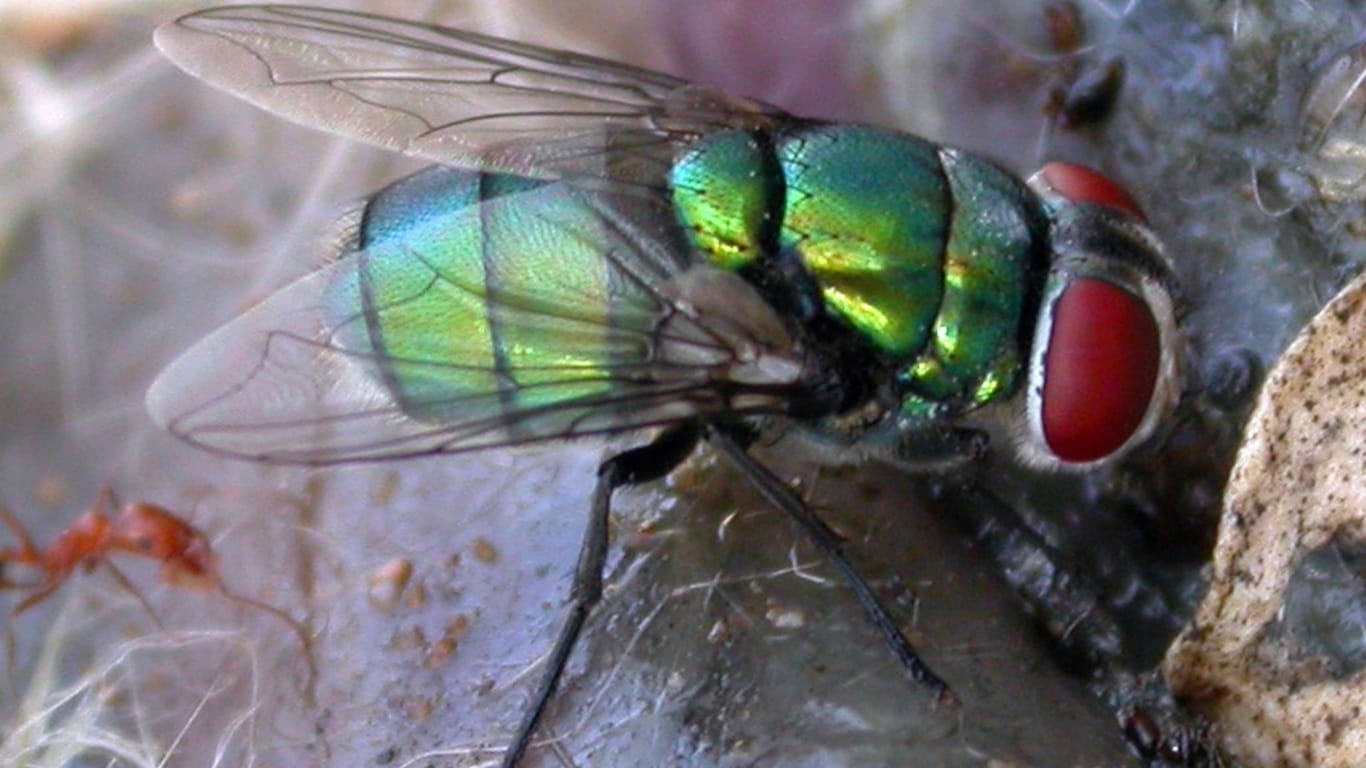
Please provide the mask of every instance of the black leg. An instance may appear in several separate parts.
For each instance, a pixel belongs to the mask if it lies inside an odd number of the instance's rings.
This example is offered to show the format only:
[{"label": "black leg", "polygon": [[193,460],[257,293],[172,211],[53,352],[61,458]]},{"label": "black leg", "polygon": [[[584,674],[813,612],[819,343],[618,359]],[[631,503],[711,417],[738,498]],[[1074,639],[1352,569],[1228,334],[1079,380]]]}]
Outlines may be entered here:
[{"label": "black leg", "polygon": [[[1064,654],[1084,667],[1094,693],[1104,701],[1114,713],[1130,746],[1149,766],[1203,768],[1223,765],[1223,756],[1211,740],[1209,728],[1198,716],[1184,711],[1173,696],[1165,679],[1157,671],[1138,675],[1129,670],[1121,622],[1105,602],[1104,589],[1030,527],[1012,507],[988,489],[977,485],[960,490],[960,503],[954,505],[954,516],[967,526],[977,546],[996,562],[1002,576],[1042,623]],[[1140,584],[1137,591],[1153,590]],[[1155,594],[1147,602],[1160,599]]]},{"label": "black leg", "polygon": [[789,515],[800,526],[823,553],[836,565],[852,588],[868,616],[901,663],[910,673],[913,679],[935,691],[941,704],[957,704],[957,699],[946,683],[928,667],[896,624],[887,610],[848,559],[837,535],[779,478],[748,454],[746,449],[733,435],[721,428],[709,427],[705,438],[724,456],[743,472],[765,499]]},{"label": "black leg", "polygon": [[547,705],[555,690],[587,617],[601,597],[603,572],[609,540],[610,502],[614,491],[618,488],[659,478],[669,473],[693,451],[700,437],[700,430],[692,424],[667,429],[647,445],[623,452],[607,460],[600,466],[592,503],[591,516],[576,566],[567,617],[545,666],[544,672],[502,761],[503,768],[511,768],[517,764],[527,748]]},{"label": "black leg", "polygon": [[1091,669],[1103,669],[1120,663],[1124,656],[1123,633],[1116,617],[1103,605],[1101,586],[1069,563],[1067,559],[1024,522],[1011,506],[980,484],[962,490],[963,503],[954,505],[954,516],[968,527],[977,547],[995,562],[1002,576],[1042,622],[1062,651]]}]

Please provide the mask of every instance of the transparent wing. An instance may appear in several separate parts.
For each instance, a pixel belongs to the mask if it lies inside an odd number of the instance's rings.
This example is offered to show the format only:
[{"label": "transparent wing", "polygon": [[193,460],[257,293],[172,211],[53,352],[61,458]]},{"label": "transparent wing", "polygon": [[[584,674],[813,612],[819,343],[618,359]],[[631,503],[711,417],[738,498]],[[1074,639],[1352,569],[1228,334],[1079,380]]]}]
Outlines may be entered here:
[{"label": "transparent wing", "polygon": [[631,154],[666,158],[698,134],[726,127],[765,125],[783,114],[758,102],[737,99],[681,79],[609,61],[441,27],[354,12],[292,6],[235,6],[204,10],[158,28],[155,43],[178,66],[209,83],[296,122],[441,163],[550,178],[580,175],[623,178],[631,172],[606,166]]},{"label": "transparent wing", "polygon": [[781,413],[805,384],[800,354],[761,298],[737,276],[713,268],[685,264],[667,244],[654,210],[644,210],[638,195],[614,200],[560,182],[472,205],[440,223],[441,238],[417,228],[345,254],[287,287],[200,342],[164,371],[148,392],[148,407],[155,420],[186,440],[221,452],[251,458],[310,463],[378,459],[492,447],[639,428],[722,414]]}]

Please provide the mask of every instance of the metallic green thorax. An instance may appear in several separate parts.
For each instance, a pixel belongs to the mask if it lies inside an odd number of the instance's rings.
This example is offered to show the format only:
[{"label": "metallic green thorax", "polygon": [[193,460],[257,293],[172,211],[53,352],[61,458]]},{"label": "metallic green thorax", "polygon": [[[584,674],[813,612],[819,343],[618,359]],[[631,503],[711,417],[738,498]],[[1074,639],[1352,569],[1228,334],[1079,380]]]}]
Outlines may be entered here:
[{"label": "metallic green thorax", "polygon": [[695,247],[716,266],[734,270],[757,266],[781,252],[794,254],[819,289],[826,312],[838,317],[896,365],[907,414],[932,419],[944,403],[983,404],[1012,391],[1020,364],[1022,321],[1029,307],[1047,224],[1037,202],[1020,183],[994,165],[904,134],[861,126],[812,124],[761,138],[738,130],[703,137],[679,159],[671,175],[675,205]]}]

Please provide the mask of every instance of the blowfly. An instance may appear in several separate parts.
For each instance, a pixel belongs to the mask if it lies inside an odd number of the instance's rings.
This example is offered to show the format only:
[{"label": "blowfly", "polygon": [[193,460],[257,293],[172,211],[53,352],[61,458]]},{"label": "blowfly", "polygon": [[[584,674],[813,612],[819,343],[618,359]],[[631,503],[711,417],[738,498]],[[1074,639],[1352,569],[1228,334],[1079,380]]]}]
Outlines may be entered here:
[{"label": "blowfly", "polygon": [[1132,198],[1103,176],[1078,166],[1051,163],[1025,183],[987,159],[893,130],[804,119],[682,79],[599,59],[431,25],[353,12],[284,6],[239,6],[195,12],[158,30],[158,47],[185,71],[285,118],[432,161],[433,165],[374,193],[355,213],[350,238],[321,266],[204,339],[164,370],[147,395],[156,421],[192,444],[250,459],[315,465],[499,448],[586,436],[654,430],[653,440],[602,463],[567,618],[503,763],[519,762],[587,616],[599,598],[613,490],[666,475],[704,440],[743,471],[768,500],[792,516],[844,573],[868,614],[911,676],[952,702],[951,689],[922,660],[845,556],[838,539],[790,488],[746,452],[758,431],[777,427],[834,449],[847,460],[879,460],[923,471],[969,460],[990,445],[1041,468],[1091,468],[1141,443],[1172,408],[1179,389],[1171,267]]}]

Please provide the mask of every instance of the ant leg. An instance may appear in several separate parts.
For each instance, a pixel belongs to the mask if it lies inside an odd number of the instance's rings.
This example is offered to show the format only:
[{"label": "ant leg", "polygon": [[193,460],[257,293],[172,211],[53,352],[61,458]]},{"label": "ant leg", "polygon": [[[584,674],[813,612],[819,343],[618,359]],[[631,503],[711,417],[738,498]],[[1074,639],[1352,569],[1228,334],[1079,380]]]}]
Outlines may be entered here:
[{"label": "ant leg", "polygon": [[52,579],[39,584],[35,591],[14,607],[11,612],[11,617],[17,617],[31,608],[40,603],[60,587],[65,579]]},{"label": "ant leg", "polygon": [[767,501],[787,514],[802,528],[812,541],[837,567],[853,590],[869,618],[912,678],[936,692],[939,704],[956,704],[958,700],[947,684],[924,662],[879,599],[849,560],[838,537],[784,482],[751,456],[730,430],[714,426],[707,429],[706,440],[744,474]]},{"label": "ant leg", "polygon": [[97,496],[97,500],[93,508],[100,513],[111,516],[118,510],[119,506],[118,498],[110,485],[104,485]]},{"label": "ant leg", "polygon": [[0,550],[0,562],[16,562],[33,566],[40,559],[38,551],[26,530],[13,513],[6,505],[0,504],[0,520],[11,532],[19,542],[20,548],[18,552],[11,550]]},{"label": "ant leg", "polygon": [[120,587],[135,597],[154,622],[158,629],[164,632],[166,628],[143,594],[121,570],[113,563],[106,559],[102,559],[103,563]]},{"label": "ant leg", "polygon": [[4,574],[3,567],[5,563],[15,563],[36,568],[44,568],[41,555],[23,526],[6,505],[0,504],[0,522],[7,527],[19,542],[19,550],[8,549],[0,550],[0,589],[28,589],[34,591],[11,610],[11,617],[17,617],[42,601],[63,584],[66,578],[66,573],[55,575],[46,569],[43,578],[34,582],[28,583],[14,581]]},{"label": "ant leg", "polygon": [[318,672],[312,638],[303,624],[281,608],[266,602],[229,590],[220,578],[217,584],[218,591],[227,599],[270,614],[286,624],[297,637],[303,651],[308,669],[308,677],[304,691],[305,703],[312,707],[315,703],[316,687]]},{"label": "ant leg", "polygon": [[568,659],[587,617],[601,597],[603,572],[608,548],[611,498],[616,489],[660,478],[669,473],[692,453],[700,437],[700,430],[695,424],[667,428],[647,445],[622,452],[608,459],[599,467],[598,478],[593,497],[591,516],[576,565],[568,615],[547,661],[544,672],[502,761],[503,768],[515,766],[524,753],[565,668]]}]

